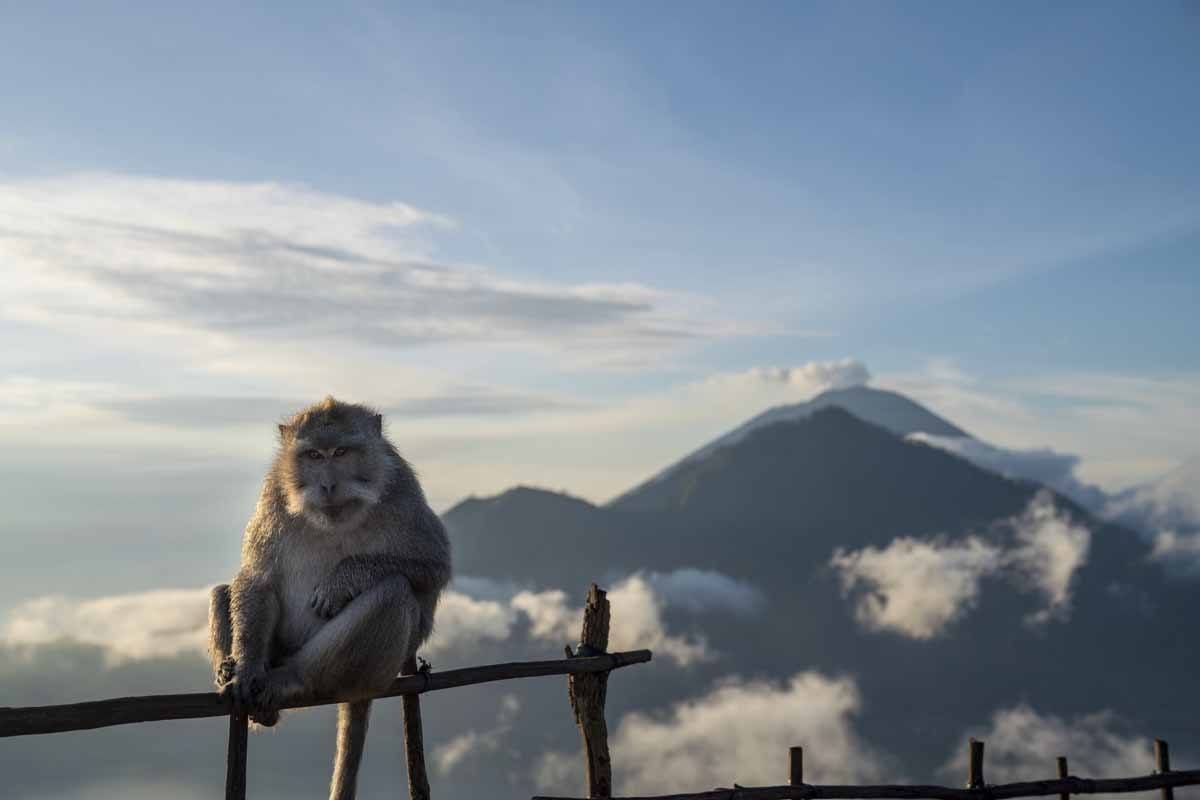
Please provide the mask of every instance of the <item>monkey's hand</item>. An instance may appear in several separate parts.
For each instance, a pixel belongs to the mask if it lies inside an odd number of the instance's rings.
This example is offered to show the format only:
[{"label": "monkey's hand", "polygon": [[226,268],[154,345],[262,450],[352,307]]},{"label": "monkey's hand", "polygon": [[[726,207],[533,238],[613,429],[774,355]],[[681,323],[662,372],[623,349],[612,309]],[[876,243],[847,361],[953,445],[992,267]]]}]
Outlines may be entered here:
[{"label": "monkey's hand", "polygon": [[315,587],[310,602],[310,606],[317,615],[325,619],[329,619],[337,615],[355,596],[352,584],[343,579],[342,570],[335,569],[333,573]]},{"label": "monkey's hand", "polygon": [[236,674],[236,660],[231,656],[226,656],[218,666],[215,673],[215,682],[219,691],[224,691],[224,689],[234,678]]}]

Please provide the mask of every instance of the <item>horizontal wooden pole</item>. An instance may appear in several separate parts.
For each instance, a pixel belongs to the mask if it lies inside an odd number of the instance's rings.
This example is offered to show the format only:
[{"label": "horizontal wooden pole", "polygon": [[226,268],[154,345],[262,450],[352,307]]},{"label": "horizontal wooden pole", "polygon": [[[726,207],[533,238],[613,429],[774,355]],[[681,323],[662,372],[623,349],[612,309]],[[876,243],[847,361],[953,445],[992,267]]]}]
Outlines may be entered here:
[{"label": "horizontal wooden pole", "polygon": [[[126,724],[166,720],[203,718],[229,715],[231,708],[216,692],[128,697],[61,705],[29,707],[0,707],[0,738],[92,729]],[[371,696],[376,698],[417,694],[468,685],[512,679],[579,673],[601,672],[650,661],[653,655],[649,649],[584,657],[543,661],[515,662],[417,674],[396,679],[386,692]],[[285,706],[289,708],[316,706],[367,698],[343,697],[316,698]]]},{"label": "horizontal wooden pole", "polygon": [[[872,800],[878,798],[905,800],[1001,800],[1008,798],[1047,796],[1068,792],[1073,794],[1124,793],[1200,784],[1200,769],[1126,778],[1098,779],[1071,778],[993,785],[975,789],[968,789],[929,785],[812,785],[722,788],[703,792],[653,796],[615,797],[611,800]],[[584,800],[579,798],[536,796],[532,800]]]}]

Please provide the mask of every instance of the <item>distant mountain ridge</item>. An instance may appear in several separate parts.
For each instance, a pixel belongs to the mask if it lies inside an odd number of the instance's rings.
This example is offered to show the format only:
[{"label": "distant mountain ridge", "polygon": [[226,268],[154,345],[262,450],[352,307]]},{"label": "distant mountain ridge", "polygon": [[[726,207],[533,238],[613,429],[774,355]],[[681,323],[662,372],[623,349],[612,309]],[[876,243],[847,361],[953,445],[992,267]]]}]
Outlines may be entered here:
[{"label": "distant mountain ridge", "polygon": [[[454,545],[457,571],[527,587],[583,588],[590,581],[610,582],[637,571],[665,573],[682,568],[716,571],[754,587],[766,599],[762,611],[751,617],[706,614],[699,629],[717,651],[737,656],[656,679],[642,702],[655,704],[696,694],[728,672],[782,679],[801,668],[854,676],[863,697],[863,725],[917,774],[932,775],[963,731],[1019,701],[1045,712],[1072,716],[1109,707],[1143,729],[1181,737],[1192,721],[1172,711],[1176,698],[1200,691],[1199,646],[1178,631],[1197,601],[1197,584],[1170,579],[1150,555],[1150,544],[1127,529],[1103,521],[1062,495],[1051,494],[1055,512],[1091,533],[1084,559],[1071,573],[1069,605],[1040,625],[1029,621],[1045,609],[1045,597],[1017,578],[983,577],[976,597],[963,600],[962,615],[935,637],[921,641],[864,626],[831,561],[837,551],[884,553],[901,541],[940,547],[974,541],[1004,553],[1023,546],[1013,526],[1043,489],[1038,483],[1005,477],[947,450],[904,437],[923,428],[964,437],[965,431],[894,393],[860,388],[826,393],[806,404],[767,411],[604,506],[537,488],[517,487],[494,497],[465,500],[443,515]],[[671,625],[696,625],[695,617],[675,616]],[[834,400],[854,405],[869,422]]]}]

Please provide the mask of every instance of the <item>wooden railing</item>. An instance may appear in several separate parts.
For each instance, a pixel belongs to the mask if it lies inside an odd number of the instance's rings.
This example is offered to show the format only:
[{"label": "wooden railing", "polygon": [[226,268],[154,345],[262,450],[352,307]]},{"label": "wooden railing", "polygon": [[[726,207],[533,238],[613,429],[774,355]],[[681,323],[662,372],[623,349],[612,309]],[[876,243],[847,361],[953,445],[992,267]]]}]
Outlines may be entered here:
[{"label": "wooden railing", "polygon": [[[415,662],[407,664],[403,675],[375,698],[402,696],[410,800],[430,800],[430,791],[425,770],[419,701],[423,693],[494,681],[568,674],[568,697],[583,739],[588,798],[612,798],[612,777],[605,712],[608,673],[615,669],[652,660],[650,650],[607,653],[610,613],[607,595],[593,584],[589,590],[578,653],[567,647],[565,659],[487,665],[439,672],[417,670]],[[803,748],[789,749],[789,785],[719,788],[695,793],[617,798],[612,800],[868,800],[874,798],[894,800],[998,800],[1059,795],[1059,800],[1069,800],[1071,794],[1112,794],[1159,790],[1162,800],[1174,800],[1173,788],[1200,784],[1200,770],[1171,771],[1167,742],[1155,739],[1155,772],[1126,778],[1092,779],[1070,776],[1066,757],[1058,756],[1056,779],[992,785],[986,784],[983,777],[984,742],[969,741],[969,768],[965,788],[930,785],[818,785],[803,782]],[[0,709],[0,738],[55,733],[153,721],[230,716],[226,784],[226,800],[245,800],[248,720],[215,692],[131,697],[61,705]],[[359,696],[315,698],[287,706],[293,708],[365,699]],[[574,798],[536,797],[532,800],[578,800]]]},{"label": "wooden railing", "polygon": [[[735,786],[693,793],[649,796],[625,796],[609,800],[875,800],[1006,800],[1010,798],[1038,797],[1058,795],[1061,800],[1068,800],[1071,794],[1114,794],[1160,790],[1162,800],[1174,800],[1173,788],[1200,784],[1200,770],[1171,772],[1167,742],[1155,739],[1156,771],[1147,775],[1122,778],[1090,779],[1070,776],[1066,757],[1056,757],[1058,779],[991,785],[985,783],[983,777],[984,742],[971,739],[969,743],[969,769],[965,788],[931,785],[828,785],[808,784],[803,782],[803,751],[801,747],[791,747],[789,753],[790,780],[788,785],[753,787]],[[579,800],[565,797],[535,796],[532,800]]]}]

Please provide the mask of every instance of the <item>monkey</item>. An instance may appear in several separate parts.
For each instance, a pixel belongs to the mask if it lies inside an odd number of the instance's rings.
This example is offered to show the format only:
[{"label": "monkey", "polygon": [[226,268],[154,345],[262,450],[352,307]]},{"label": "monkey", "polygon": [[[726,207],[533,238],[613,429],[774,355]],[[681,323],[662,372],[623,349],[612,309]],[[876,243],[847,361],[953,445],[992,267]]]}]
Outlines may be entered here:
[{"label": "monkey", "polygon": [[386,688],[432,632],[439,595],[451,578],[450,544],[442,523],[427,503],[415,472],[384,434],[382,415],[367,406],[342,402],[330,397],[299,411],[279,425],[279,448],[264,479],[257,505],[243,533],[241,565],[231,583],[215,586],[210,595],[210,652],[218,691],[260,727],[276,725],[281,707],[314,696],[350,697],[340,704],[330,800],[353,800],[367,730],[371,697]]}]

